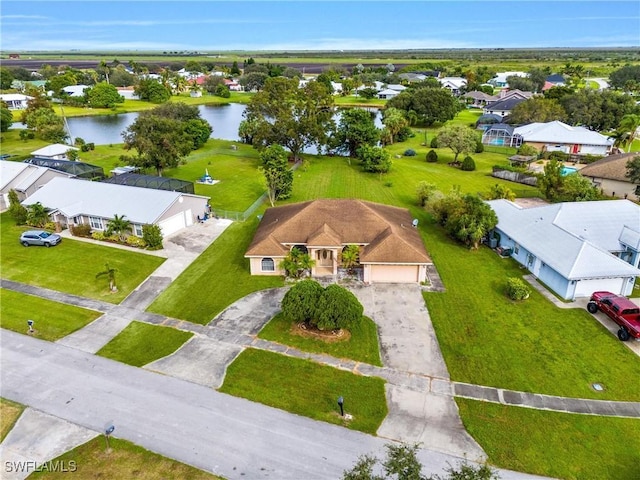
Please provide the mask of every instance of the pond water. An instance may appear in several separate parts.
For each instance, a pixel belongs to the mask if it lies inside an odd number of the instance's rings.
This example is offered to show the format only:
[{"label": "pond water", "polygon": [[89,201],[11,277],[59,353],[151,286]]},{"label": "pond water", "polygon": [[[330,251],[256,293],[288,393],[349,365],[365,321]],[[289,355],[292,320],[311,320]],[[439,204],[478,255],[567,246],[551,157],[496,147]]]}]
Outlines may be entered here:
[{"label": "pond water", "polygon": [[[92,142],[97,145],[123,144],[122,132],[135,121],[139,114],[136,112],[122,114],[99,116],[76,117],[66,118],[72,138],[80,137],[87,142]],[[209,122],[213,129],[212,138],[234,141],[238,141],[238,129],[244,113],[246,106],[242,104],[233,103],[222,106],[212,106],[202,105],[198,107],[202,118]],[[370,109],[377,112],[375,123],[377,127],[382,128],[381,117],[377,109]],[[315,148],[304,150],[308,153],[316,153]],[[13,128],[20,128],[21,124],[14,124]],[[339,121],[339,113],[336,113],[336,121]]]}]

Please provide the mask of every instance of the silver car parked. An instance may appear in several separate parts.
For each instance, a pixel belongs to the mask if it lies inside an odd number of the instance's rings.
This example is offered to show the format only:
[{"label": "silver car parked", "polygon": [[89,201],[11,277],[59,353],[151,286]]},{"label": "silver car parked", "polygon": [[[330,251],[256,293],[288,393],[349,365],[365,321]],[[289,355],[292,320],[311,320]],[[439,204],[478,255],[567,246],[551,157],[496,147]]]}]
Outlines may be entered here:
[{"label": "silver car parked", "polygon": [[21,234],[20,241],[23,246],[27,247],[32,245],[36,245],[40,246],[44,245],[46,247],[54,246],[61,242],[62,240],[61,236],[57,234],[48,232],[41,230],[33,230],[29,231],[26,231]]}]

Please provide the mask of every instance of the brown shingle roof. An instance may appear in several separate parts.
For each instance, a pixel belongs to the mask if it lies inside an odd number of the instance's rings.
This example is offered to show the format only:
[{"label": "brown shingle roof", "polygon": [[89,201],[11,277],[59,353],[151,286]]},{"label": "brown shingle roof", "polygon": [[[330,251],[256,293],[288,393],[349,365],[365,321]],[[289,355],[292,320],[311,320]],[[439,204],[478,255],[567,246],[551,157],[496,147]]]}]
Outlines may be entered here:
[{"label": "brown shingle roof", "polygon": [[365,263],[431,263],[419,233],[411,224],[412,218],[408,210],[396,207],[351,199],[322,199],[272,208],[267,209],[247,251],[245,256],[283,256],[289,250],[281,245],[305,244],[309,246],[323,246],[353,244],[366,245],[361,251],[360,260]]},{"label": "brown shingle roof", "polygon": [[629,178],[626,177],[626,166],[627,162],[636,156],[640,156],[640,153],[636,152],[629,153],[610,155],[588,165],[584,167],[579,171],[581,175],[593,178],[599,178],[629,182]]}]

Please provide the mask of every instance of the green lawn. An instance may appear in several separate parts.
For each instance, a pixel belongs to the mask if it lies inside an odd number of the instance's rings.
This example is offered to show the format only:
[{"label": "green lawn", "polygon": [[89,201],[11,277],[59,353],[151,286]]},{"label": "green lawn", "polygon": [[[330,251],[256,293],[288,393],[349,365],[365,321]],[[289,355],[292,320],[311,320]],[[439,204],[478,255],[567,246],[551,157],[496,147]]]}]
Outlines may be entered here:
[{"label": "green lawn", "polygon": [[264,276],[251,276],[249,272],[249,263],[244,254],[250,243],[258,223],[256,217],[244,222],[235,222],[211,245],[152,303],[148,310],[153,312],[202,324],[208,323],[219,313],[235,301],[250,293],[267,288],[284,286],[282,277]]},{"label": "green lawn", "polygon": [[0,441],[1,443],[11,430],[22,413],[25,408],[24,406],[15,402],[0,397]]},{"label": "green lawn", "polygon": [[[583,309],[559,309],[535,290],[531,292],[530,298],[523,302],[511,302],[505,294],[507,277],[521,276],[526,272],[512,259],[503,259],[484,246],[474,252],[449,240],[438,227],[429,223],[426,218],[421,223],[428,250],[447,289],[445,293],[425,292],[424,295],[452,380],[553,395],[603,399],[640,400],[640,382],[630,380],[640,378],[640,363],[635,355],[609,333],[590,315]],[[591,387],[592,382],[604,383],[606,390],[601,393],[595,392]]]},{"label": "green lawn", "polygon": [[140,367],[173,353],[192,337],[193,333],[181,331],[174,328],[152,325],[134,321],[96,353],[101,356],[134,366]]},{"label": "green lawn", "polygon": [[[2,278],[114,303],[120,302],[163,262],[164,258],[69,239],[65,239],[58,245],[52,248],[36,247],[23,247],[19,242],[19,235],[29,227],[17,226],[9,214],[6,212],[0,215],[0,243],[2,266]],[[108,286],[108,281],[104,278],[96,279],[96,274],[104,270],[106,263],[117,270],[116,277],[118,292],[110,293]]]},{"label": "green lawn", "polygon": [[[37,472],[30,475],[29,479],[45,478],[49,480],[66,480],[70,478],[79,479],[126,479],[147,480],[179,479],[184,480],[223,480],[222,478],[188,465],[157,454],[125,440],[111,437],[109,443],[111,451],[107,453],[105,439],[101,434],[88,442],[73,449],[54,459],[52,466],[57,461],[62,462],[70,471],[47,471]],[[71,462],[75,462],[75,472],[70,470]]]},{"label": "green lawn", "polygon": [[463,399],[456,399],[465,428],[483,447],[490,463],[503,468],[557,478],[576,480],[626,479],[638,479],[640,456],[640,420],[549,412]]},{"label": "green lawn", "polygon": [[[251,349],[247,349],[237,357],[227,370],[224,382],[220,391],[261,403],[314,419],[345,426],[374,435],[387,413],[383,379],[375,377],[366,377],[307,361],[270,352]],[[337,402],[338,396],[343,396],[345,413],[353,414],[353,420],[347,423],[340,417]]]},{"label": "green lawn", "polygon": [[303,337],[290,332],[294,322],[288,321],[279,313],[260,331],[258,337],[294,347],[307,352],[324,353],[337,358],[345,358],[378,366],[382,366],[376,325],[369,317],[362,317],[362,321],[349,331],[351,335],[350,340],[335,342],[325,342],[319,339]]},{"label": "green lawn", "polygon": [[27,319],[34,320],[34,337],[50,341],[55,341],[83,327],[100,316],[102,313],[70,305],[59,303],[42,298],[5,289],[0,289],[0,327],[20,333],[26,334],[28,330]]}]

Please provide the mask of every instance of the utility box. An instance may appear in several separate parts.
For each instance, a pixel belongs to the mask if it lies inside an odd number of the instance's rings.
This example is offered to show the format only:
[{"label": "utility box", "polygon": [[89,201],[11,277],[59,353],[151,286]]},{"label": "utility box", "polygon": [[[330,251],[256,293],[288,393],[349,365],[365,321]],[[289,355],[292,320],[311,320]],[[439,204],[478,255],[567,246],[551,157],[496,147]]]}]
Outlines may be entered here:
[{"label": "utility box", "polygon": [[494,237],[490,237],[489,240],[489,246],[491,249],[495,249],[497,247],[498,239]]}]

